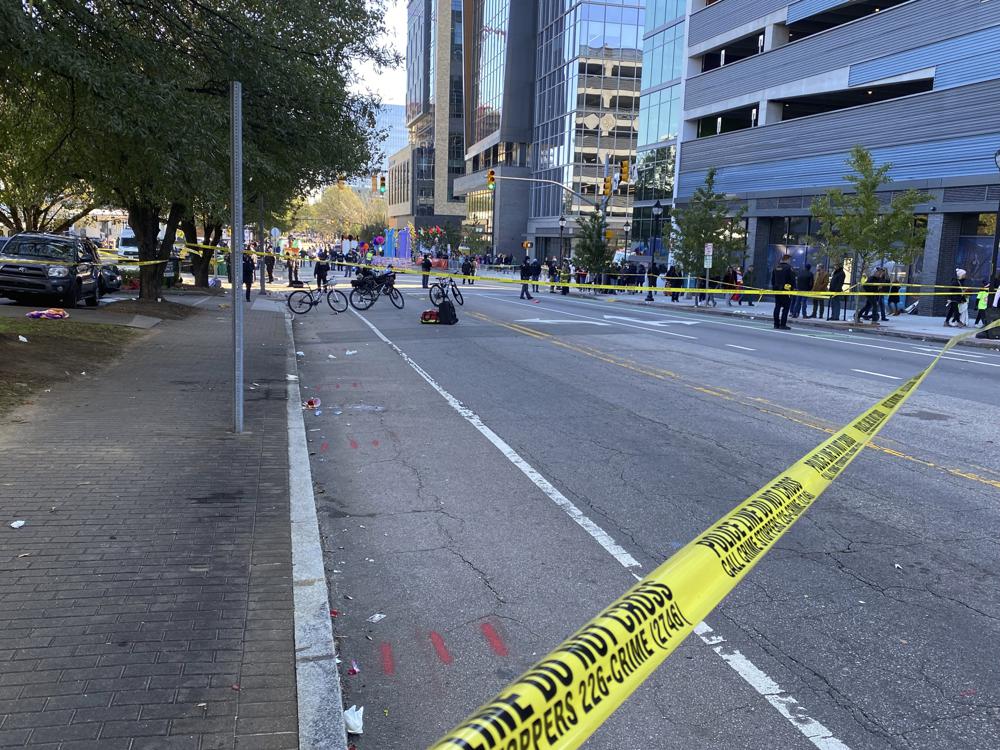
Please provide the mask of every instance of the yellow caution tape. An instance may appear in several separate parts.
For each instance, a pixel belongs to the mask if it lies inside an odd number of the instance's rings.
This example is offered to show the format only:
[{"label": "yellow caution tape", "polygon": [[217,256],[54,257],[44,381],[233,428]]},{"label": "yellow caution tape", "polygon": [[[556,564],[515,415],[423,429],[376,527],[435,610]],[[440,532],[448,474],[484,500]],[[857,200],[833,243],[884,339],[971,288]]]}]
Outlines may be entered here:
[{"label": "yellow caution tape", "polygon": [[[829,298],[845,296],[886,296],[888,292],[869,292],[849,290],[843,292],[783,291],[749,287],[738,288],[710,288],[666,287],[584,283],[558,281],[509,279],[486,276],[466,275],[453,273],[436,268],[426,272],[420,269],[394,268],[395,273],[415,275],[426,275],[438,278],[461,279],[521,285],[526,283],[559,288],[564,287],[587,290],[606,290],[663,293],[680,293],[726,295],[765,296],[798,296],[810,298]],[[328,261],[332,266],[384,270],[386,266],[336,261]],[[930,292],[912,296],[950,296],[955,292]],[[966,288],[965,294],[973,294],[977,289]],[[264,255],[265,253],[251,252],[251,254]]]},{"label": "yellow caution tape", "polygon": [[[765,485],[643,579],[486,704],[434,744],[430,750],[567,750],[579,747],[729,593],[885,425],[952,347],[977,331],[955,335],[928,366]],[[986,329],[1000,325],[997,320]]]}]

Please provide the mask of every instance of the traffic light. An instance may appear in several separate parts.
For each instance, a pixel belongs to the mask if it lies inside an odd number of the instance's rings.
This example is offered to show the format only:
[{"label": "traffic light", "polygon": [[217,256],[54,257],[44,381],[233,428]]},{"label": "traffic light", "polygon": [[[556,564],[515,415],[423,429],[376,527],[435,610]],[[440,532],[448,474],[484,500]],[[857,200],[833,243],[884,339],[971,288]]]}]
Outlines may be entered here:
[{"label": "traffic light", "polygon": [[495,185],[496,179],[495,174],[495,170],[489,169],[487,175],[487,187],[490,191],[495,190]]},{"label": "traffic light", "polygon": [[379,185],[378,189],[380,194],[384,194],[386,191],[386,179],[384,175],[379,176]]},{"label": "traffic light", "polygon": [[630,164],[628,160],[620,162],[620,171],[619,171],[621,183],[628,183],[630,176]]},{"label": "traffic light", "polygon": [[611,175],[606,175],[603,179],[603,194],[606,196],[610,196],[612,191],[612,179]]},{"label": "traffic light", "polygon": [[378,184],[377,175],[373,173],[371,176],[371,190],[373,194],[377,190]]}]

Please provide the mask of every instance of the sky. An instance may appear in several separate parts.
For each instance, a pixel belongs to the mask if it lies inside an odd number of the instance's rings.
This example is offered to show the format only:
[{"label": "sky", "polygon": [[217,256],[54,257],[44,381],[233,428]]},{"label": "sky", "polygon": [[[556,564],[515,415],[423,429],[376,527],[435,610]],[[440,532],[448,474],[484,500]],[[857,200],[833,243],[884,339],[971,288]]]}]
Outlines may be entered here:
[{"label": "sky", "polygon": [[[360,78],[359,87],[379,94],[383,102],[389,104],[404,104],[406,85],[405,63],[396,68],[378,71],[373,64],[356,66]],[[387,0],[386,23],[389,41],[399,55],[405,54],[407,17],[405,0]]]}]

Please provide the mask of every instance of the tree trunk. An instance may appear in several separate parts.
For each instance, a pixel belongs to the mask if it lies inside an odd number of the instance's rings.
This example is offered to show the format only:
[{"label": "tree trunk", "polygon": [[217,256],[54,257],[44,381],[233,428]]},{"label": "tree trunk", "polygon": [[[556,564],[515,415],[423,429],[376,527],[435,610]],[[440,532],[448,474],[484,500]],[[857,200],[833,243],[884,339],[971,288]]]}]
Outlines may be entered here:
[{"label": "tree trunk", "polygon": [[[137,201],[128,205],[128,222],[135,234],[138,246],[140,262],[158,260],[159,249],[157,243],[159,220],[159,207],[149,202]],[[140,266],[140,301],[156,302],[160,295],[163,272],[163,263],[155,263]]]},{"label": "tree trunk", "polygon": [[[193,248],[190,255],[192,272],[194,276],[194,286],[199,287],[208,287],[208,277],[213,253],[204,247]],[[196,222],[192,216],[181,221],[180,226],[185,235],[186,243],[194,245],[199,245]],[[206,230],[206,240],[204,244],[208,244],[207,236],[208,232]]]},{"label": "tree trunk", "polygon": [[[159,258],[171,262],[173,247],[178,226],[186,211],[184,204],[175,201],[171,203],[166,222],[163,239],[159,248]],[[162,282],[163,271],[166,267],[166,263],[158,264],[161,269],[161,284]],[[176,271],[179,276],[179,262],[176,267]]]}]

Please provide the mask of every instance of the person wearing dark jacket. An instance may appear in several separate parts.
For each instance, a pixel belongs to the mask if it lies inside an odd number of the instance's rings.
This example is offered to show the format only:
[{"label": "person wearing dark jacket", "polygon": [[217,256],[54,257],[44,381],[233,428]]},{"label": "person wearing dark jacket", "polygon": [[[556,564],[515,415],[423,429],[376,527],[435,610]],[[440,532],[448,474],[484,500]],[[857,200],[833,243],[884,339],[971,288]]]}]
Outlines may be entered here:
[{"label": "person wearing dark jacket", "polygon": [[[676,290],[681,288],[682,278],[675,265],[671,265],[666,272],[666,280],[667,286],[671,289]],[[671,301],[677,302],[679,299],[680,291],[671,291],[670,293]]]},{"label": "person wearing dark jacket", "polygon": [[791,256],[786,254],[772,271],[771,280],[772,290],[776,292],[773,316],[774,329],[791,330],[787,324],[792,295],[785,293],[794,291],[796,287],[796,277],[790,265]]},{"label": "person wearing dark jacket", "polygon": [[531,263],[531,271],[532,291],[539,292],[539,287],[538,283],[540,279],[541,271],[541,262],[536,258]]},{"label": "person wearing dark jacket", "polygon": [[533,274],[533,265],[531,260],[526,256],[520,268],[520,277],[522,281],[520,299],[525,299],[532,300],[533,298],[530,293],[528,283],[531,279]]},{"label": "person wearing dark jacket", "polygon": [[[842,262],[833,272],[830,278],[829,287],[829,291],[839,295],[842,291],[846,278]],[[839,320],[841,301],[841,296],[832,296],[830,299],[828,320]]]},{"label": "person wearing dark jacket", "polygon": [[314,268],[314,277],[317,284],[317,288],[326,291],[328,287],[328,274],[330,270],[329,256],[326,250],[319,250]]},{"label": "person wearing dark jacket", "polygon": [[429,256],[425,254],[421,263],[422,275],[422,288],[429,288],[429,273],[432,267],[432,262]]},{"label": "person wearing dark jacket", "polygon": [[246,299],[248,302],[251,298],[251,291],[255,278],[255,262],[253,256],[245,252],[242,256],[242,280],[243,284],[246,288]]},{"label": "person wearing dark jacket", "polygon": [[[461,265],[461,271],[462,275],[467,277],[472,275],[472,264],[468,256],[466,256],[463,261]],[[468,283],[467,279],[463,277],[462,282],[463,286]]]},{"label": "person wearing dark jacket", "polygon": [[[799,272],[796,281],[796,289],[804,292],[813,290],[815,278],[813,273],[811,264],[807,263],[802,271]],[[799,295],[795,295],[791,302],[790,309],[790,316],[798,320],[800,313],[805,314],[806,310],[807,297]]]}]

